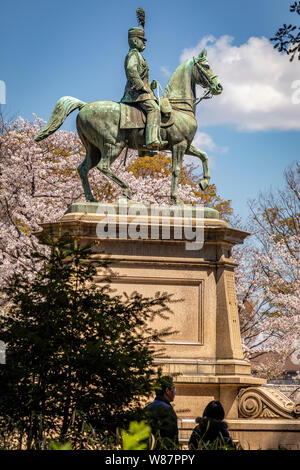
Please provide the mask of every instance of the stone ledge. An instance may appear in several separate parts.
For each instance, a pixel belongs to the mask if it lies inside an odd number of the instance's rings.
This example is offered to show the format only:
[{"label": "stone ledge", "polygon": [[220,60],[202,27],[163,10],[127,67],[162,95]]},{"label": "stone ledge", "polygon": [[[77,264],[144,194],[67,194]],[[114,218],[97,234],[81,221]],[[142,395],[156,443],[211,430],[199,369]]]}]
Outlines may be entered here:
[{"label": "stone ledge", "polygon": [[[191,240],[186,237],[185,229],[179,238],[176,232],[177,228],[182,231],[185,219],[182,217],[175,217],[131,215],[115,215],[111,223],[115,226],[116,232],[108,239],[104,237],[104,241],[139,242],[149,242],[150,240],[156,243],[175,241],[181,244]],[[56,237],[68,232],[71,236],[78,237],[82,239],[95,239],[100,240],[97,235],[97,225],[103,221],[105,227],[107,223],[107,215],[95,213],[73,212],[66,212],[59,221],[40,224],[42,231],[32,233],[40,239],[44,233],[51,233]],[[226,246],[228,250],[236,244],[241,243],[250,233],[228,227],[227,222],[216,218],[192,218],[189,218],[190,227],[199,231],[204,228],[204,243],[208,246]],[[135,226],[140,226],[141,238],[131,240],[126,231],[131,222]],[[170,234],[166,239],[162,233],[166,225]],[[155,233],[155,238],[152,237],[152,233]]]},{"label": "stone ledge", "polygon": [[[163,365],[163,371],[168,375],[175,373],[180,374],[178,378],[197,377],[204,377],[208,378],[215,377],[242,377],[251,376],[251,365],[246,361],[242,359],[232,359],[198,358],[194,357],[186,358],[176,357],[176,352],[173,351],[173,358],[162,358],[155,361],[158,364]],[[167,345],[180,346],[184,352],[184,348],[190,348],[194,346],[200,346],[200,343],[194,343],[184,342],[176,343],[171,340],[158,343],[162,346]]]},{"label": "stone ledge", "polygon": [[[71,204],[67,209],[66,214],[72,213],[95,214],[102,214],[109,208],[113,208],[116,214],[119,214],[120,207],[122,215],[126,209],[126,211],[132,207],[138,209],[139,207],[150,215],[157,211],[159,212],[165,210],[172,212],[173,211],[178,211],[180,212],[184,209],[180,206],[172,205],[162,205],[156,204],[148,205],[135,201],[129,201],[127,200],[124,205],[124,202],[120,204],[117,202],[108,203],[104,203],[80,202]],[[205,219],[219,219],[219,213],[216,209],[205,207],[203,209],[203,215]],[[197,214],[196,210],[196,206],[188,205],[182,206],[191,211],[193,217]]]},{"label": "stone ledge", "polygon": [[216,376],[202,375],[200,376],[181,376],[175,377],[174,381],[177,383],[192,384],[211,384],[234,385],[243,386],[258,385],[262,385],[266,383],[266,379],[258,378],[248,375]]},{"label": "stone ledge", "polygon": [[230,430],[234,430],[259,431],[279,431],[283,432],[294,431],[300,432],[300,420],[276,419],[225,419],[228,424]]},{"label": "stone ledge", "polygon": [[[144,226],[151,224],[154,226],[166,226],[170,225],[171,228],[181,227],[184,225],[185,221],[184,217],[151,216],[135,215],[126,214],[122,215],[116,214],[111,222],[113,222],[120,226],[134,222]],[[84,224],[93,224],[101,222],[103,220],[107,219],[108,215],[104,214],[77,212],[72,212],[68,213],[65,213],[62,218],[55,223],[65,222],[63,223],[73,224],[77,222]],[[215,218],[197,218],[193,217],[187,219],[191,221],[192,226],[198,225],[200,227],[204,226],[204,229],[215,228],[224,230],[229,228],[227,223],[223,220]],[[247,232],[243,232],[236,229],[231,229],[243,233],[249,233]]]},{"label": "stone ledge", "polygon": [[[281,431],[289,432],[294,431],[300,432],[300,420],[272,419],[230,419],[225,417],[225,421],[226,421],[230,430],[235,431]],[[178,417],[178,424],[181,430],[188,432],[188,431],[193,429],[197,424],[195,420],[197,418],[182,418]]]}]

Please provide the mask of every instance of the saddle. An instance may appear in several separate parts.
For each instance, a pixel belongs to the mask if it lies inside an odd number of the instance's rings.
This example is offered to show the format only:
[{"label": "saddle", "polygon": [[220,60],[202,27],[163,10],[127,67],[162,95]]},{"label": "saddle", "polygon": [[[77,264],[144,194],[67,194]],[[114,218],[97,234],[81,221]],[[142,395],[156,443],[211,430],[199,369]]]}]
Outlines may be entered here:
[{"label": "saddle", "polygon": [[[146,122],[146,113],[136,104],[130,104],[120,103],[120,129],[140,129],[145,128]],[[161,113],[161,127],[168,127],[174,124],[172,113],[172,109],[170,104],[168,98],[161,98],[159,101]]]}]

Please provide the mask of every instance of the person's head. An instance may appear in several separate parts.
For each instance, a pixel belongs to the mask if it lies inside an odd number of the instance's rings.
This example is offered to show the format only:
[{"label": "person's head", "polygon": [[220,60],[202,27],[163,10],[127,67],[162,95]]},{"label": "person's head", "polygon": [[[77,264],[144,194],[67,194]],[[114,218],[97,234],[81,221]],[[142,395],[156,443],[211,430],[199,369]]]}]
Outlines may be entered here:
[{"label": "person's head", "polygon": [[168,376],[164,376],[159,379],[156,389],[156,396],[161,395],[163,396],[170,402],[174,401],[175,396],[176,392],[176,389],[174,385],[172,377]]},{"label": "person's head", "polygon": [[130,49],[136,48],[139,52],[141,52],[145,49],[146,45],[146,39],[144,36],[144,30],[141,28],[131,28],[128,32],[128,41]]},{"label": "person's head", "polygon": [[224,409],[221,403],[217,400],[212,400],[214,401],[209,402],[205,409],[204,408],[203,417],[210,419],[214,419],[222,421],[224,419],[225,415]]}]

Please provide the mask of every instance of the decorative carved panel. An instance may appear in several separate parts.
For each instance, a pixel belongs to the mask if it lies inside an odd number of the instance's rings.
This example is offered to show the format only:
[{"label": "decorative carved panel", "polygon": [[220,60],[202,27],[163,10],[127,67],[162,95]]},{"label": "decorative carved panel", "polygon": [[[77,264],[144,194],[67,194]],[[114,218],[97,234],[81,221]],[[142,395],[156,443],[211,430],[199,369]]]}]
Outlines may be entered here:
[{"label": "decorative carved panel", "polygon": [[170,344],[203,345],[204,340],[203,321],[203,280],[178,278],[149,277],[145,278],[130,276],[119,276],[113,280],[113,285],[120,293],[125,292],[130,295],[134,290],[145,296],[154,296],[156,292],[166,292],[169,294],[174,294],[172,298],[180,301],[170,304],[170,308],[172,312],[169,316],[169,320],[165,320],[161,318],[156,318],[154,322],[153,327],[160,329],[170,326],[173,330],[177,330],[178,332],[166,338],[164,344]]},{"label": "decorative carved panel", "polygon": [[238,397],[238,405],[240,417],[252,419],[262,418],[266,419],[275,418],[280,419],[284,418],[289,419],[300,419],[300,403],[295,403],[292,401],[280,391],[264,387],[248,387],[240,390]]},{"label": "decorative carved panel", "polygon": [[235,280],[235,276],[233,272],[225,272],[225,287],[227,295],[229,306],[229,320],[231,328],[232,333],[233,345],[240,345],[240,332],[239,317],[238,313],[236,293]]}]

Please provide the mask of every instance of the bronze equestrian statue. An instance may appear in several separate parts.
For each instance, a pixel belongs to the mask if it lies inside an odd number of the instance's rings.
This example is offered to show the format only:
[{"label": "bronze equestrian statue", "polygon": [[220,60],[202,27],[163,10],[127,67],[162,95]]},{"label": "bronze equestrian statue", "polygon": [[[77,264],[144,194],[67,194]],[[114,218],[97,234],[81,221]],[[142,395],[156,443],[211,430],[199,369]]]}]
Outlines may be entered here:
[{"label": "bronze equestrian statue", "polygon": [[[77,126],[78,134],[86,150],[86,157],[78,168],[87,201],[96,202],[89,185],[88,172],[95,167],[121,187],[126,198],[131,199],[132,195],[129,186],[112,171],[110,167],[125,147],[138,150],[141,156],[149,149],[165,149],[172,152],[172,174],[171,197],[175,204],[183,204],[178,195],[177,188],[184,155],[197,156],[203,163],[203,178],[198,182],[202,191],[208,186],[210,178],[207,154],[191,144],[198,128],[195,116],[196,106],[201,100],[221,93],[223,88],[207,61],[207,53],[204,48],[198,56],[186,60],[178,66],[171,76],[161,99],[157,100],[152,90],[155,86],[155,80],[150,86],[148,82],[148,66],[141,54],[145,41],[143,28],[131,28],[128,33],[130,49],[125,61],[127,82],[124,95],[120,103],[109,101],[99,101],[87,103],[72,97],[66,96],[59,99],[47,124],[34,138],[37,142],[46,138],[57,130],[63,123],[68,115],[76,109],[80,110],[77,117]],[[206,91],[204,96],[197,100],[195,89],[197,84],[201,85]]]}]

